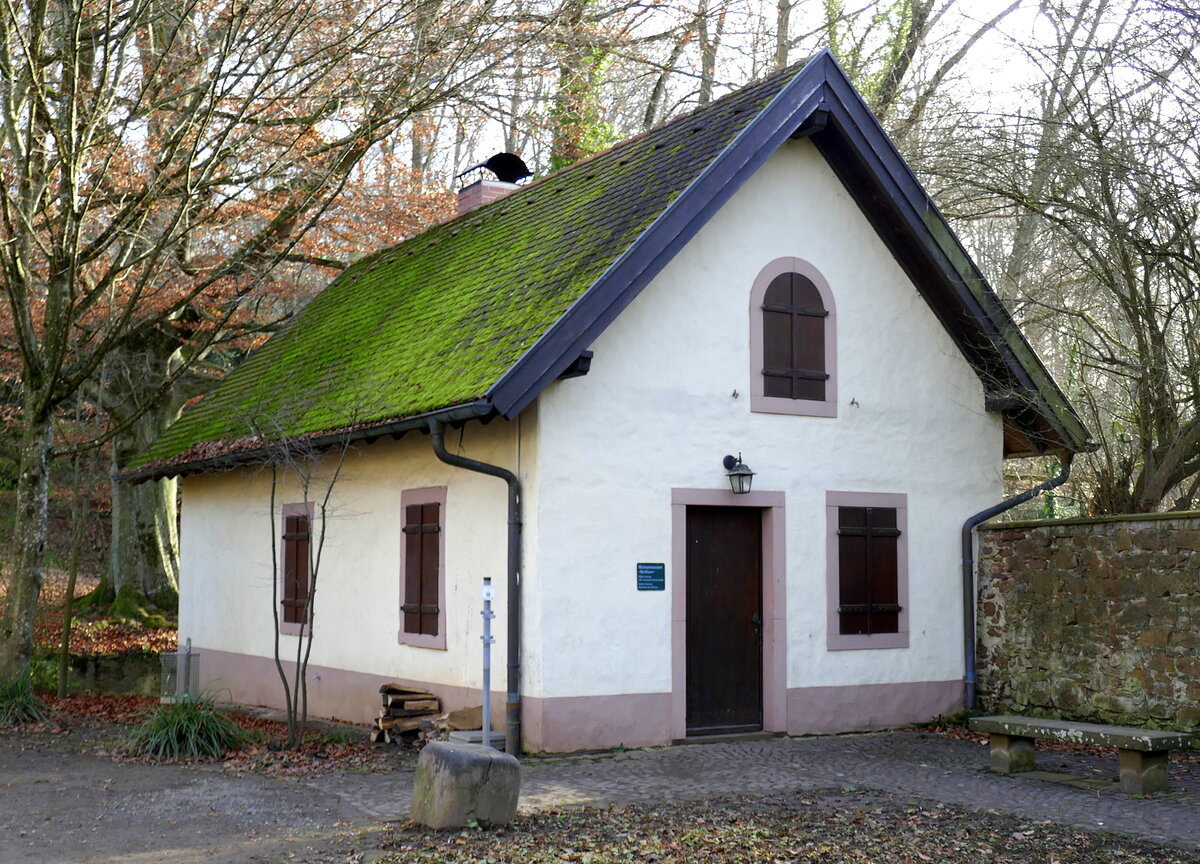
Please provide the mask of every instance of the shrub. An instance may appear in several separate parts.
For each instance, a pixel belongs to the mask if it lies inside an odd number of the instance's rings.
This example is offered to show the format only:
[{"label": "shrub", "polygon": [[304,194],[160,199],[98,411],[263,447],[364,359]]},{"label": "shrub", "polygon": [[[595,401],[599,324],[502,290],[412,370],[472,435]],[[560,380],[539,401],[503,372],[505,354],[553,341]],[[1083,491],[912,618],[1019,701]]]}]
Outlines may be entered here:
[{"label": "shrub", "polygon": [[30,662],[30,683],[34,691],[51,692],[57,690],[59,668],[57,659],[46,657],[33,657]]},{"label": "shrub", "polygon": [[28,677],[14,680],[0,679],[0,727],[15,725],[20,723],[44,720],[49,708],[35,695]]},{"label": "shrub", "polygon": [[147,720],[130,731],[127,740],[128,748],[135,753],[173,762],[183,758],[218,758],[228,750],[244,744],[249,738],[249,734],[216,707],[211,697],[200,697],[165,705],[156,710]]}]

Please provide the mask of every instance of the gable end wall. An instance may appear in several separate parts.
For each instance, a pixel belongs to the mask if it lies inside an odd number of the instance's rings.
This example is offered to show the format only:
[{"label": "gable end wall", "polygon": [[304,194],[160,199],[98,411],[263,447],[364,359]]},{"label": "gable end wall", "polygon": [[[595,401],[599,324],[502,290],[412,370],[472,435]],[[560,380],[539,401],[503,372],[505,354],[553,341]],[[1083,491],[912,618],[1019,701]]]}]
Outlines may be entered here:
[{"label": "gable end wall", "polygon": [[[671,490],[727,488],[721,458],[739,452],[756,473],[754,489],[785,495],[787,731],[827,731],[846,718],[845,687],[859,688],[853,725],[865,729],[887,717],[872,708],[882,700],[900,705],[909,697],[888,687],[903,683],[922,692],[904,711],[936,713],[959,697],[962,677],[958,531],[965,517],[1000,499],[1001,428],[997,417],[984,412],[983,386],[811,142],[784,144],[591,347],[596,354],[588,377],[556,383],[539,398],[540,548],[537,553],[545,616],[538,626],[545,696],[567,700],[609,694],[673,695],[670,593],[636,590],[635,571],[638,562],[665,562],[669,580],[681,578],[683,562],[671,560]],[[825,493],[831,491],[907,494],[909,503],[910,644],[902,650],[826,651]],[[749,296],[757,274],[770,262],[789,255],[812,263],[828,281],[837,305],[837,417],[809,417],[751,412]],[[657,718],[664,709],[660,700],[649,710]]]}]

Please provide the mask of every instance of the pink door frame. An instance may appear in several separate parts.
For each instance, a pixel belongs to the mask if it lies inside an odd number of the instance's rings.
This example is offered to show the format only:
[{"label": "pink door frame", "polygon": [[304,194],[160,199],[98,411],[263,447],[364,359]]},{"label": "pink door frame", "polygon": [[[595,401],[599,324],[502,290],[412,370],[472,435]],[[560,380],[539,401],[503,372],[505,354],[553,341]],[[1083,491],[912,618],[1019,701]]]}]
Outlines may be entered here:
[{"label": "pink door frame", "polygon": [[672,679],[671,734],[677,740],[686,738],[686,511],[688,506],[752,507],[762,511],[763,699],[763,731],[787,732],[785,587],[786,583],[785,542],[785,496],[783,492],[760,491],[736,496],[729,490],[672,488],[672,556],[671,599]]}]

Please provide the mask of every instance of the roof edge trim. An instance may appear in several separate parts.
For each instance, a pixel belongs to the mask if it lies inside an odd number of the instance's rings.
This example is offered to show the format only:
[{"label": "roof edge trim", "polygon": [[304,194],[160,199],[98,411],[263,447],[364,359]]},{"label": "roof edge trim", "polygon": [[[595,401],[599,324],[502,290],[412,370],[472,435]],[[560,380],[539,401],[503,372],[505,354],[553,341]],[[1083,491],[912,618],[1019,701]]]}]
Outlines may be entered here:
[{"label": "roof edge trim", "polygon": [[[320,433],[285,440],[303,442],[306,448],[321,449],[338,444],[376,438],[386,435],[426,429],[431,419],[449,423],[459,423],[488,416],[494,412],[494,406],[485,399],[433,411],[403,419],[346,430]],[[111,475],[114,480],[134,485],[144,482],[205,472],[226,470],[254,463],[270,463],[272,451],[284,442],[278,441],[266,445],[204,458],[174,463],[155,463],[124,471],[115,472]]]},{"label": "roof edge trim", "polygon": [[839,73],[830,79],[830,104],[834,122],[828,125],[822,134],[835,134],[852,149],[877,178],[890,179],[898,194],[891,196],[895,206],[903,209],[913,237],[928,251],[941,274],[991,342],[999,356],[1027,394],[1028,403],[1059,436],[1062,444],[1074,452],[1088,451],[1091,436],[1063,392],[1036,353],[944,217],[878,121],[870,112],[845,73],[833,62]]}]

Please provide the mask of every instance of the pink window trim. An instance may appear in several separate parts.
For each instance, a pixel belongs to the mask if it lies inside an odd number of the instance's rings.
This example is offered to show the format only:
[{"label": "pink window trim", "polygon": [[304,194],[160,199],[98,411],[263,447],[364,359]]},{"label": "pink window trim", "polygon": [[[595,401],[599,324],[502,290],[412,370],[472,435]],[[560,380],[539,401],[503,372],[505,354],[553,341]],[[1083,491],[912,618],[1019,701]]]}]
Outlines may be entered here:
[{"label": "pink window trim", "polygon": [[[285,555],[283,542],[280,538],[278,572],[279,632],[284,635],[308,636],[312,633],[310,623],[285,622],[282,603],[285,589]],[[311,585],[311,566],[315,548],[313,544],[317,542],[317,531],[314,522],[314,505],[311,501],[302,503],[284,504],[281,509],[282,522],[279,535],[282,538],[287,516],[307,516],[309,525],[310,563],[310,587]],[[310,622],[312,617],[312,608],[310,604]]]},{"label": "pink window trim", "polygon": [[758,491],[736,496],[731,490],[672,488],[671,612],[672,676],[671,734],[674,739],[684,739],[686,735],[686,513],[688,506],[744,506],[762,510],[763,622],[763,730],[783,732],[787,729],[786,653],[786,625],[785,496],[784,492]]},{"label": "pink window trim", "polygon": [[400,530],[399,602],[397,607],[400,623],[397,638],[398,644],[446,651],[446,593],[445,570],[446,499],[447,487],[430,487],[402,491],[399,522],[402,529],[404,522],[404,515],[408,506],[439,503],[439,520],[441,529],[438,534],[438,631],[436,635],[409,633],[404,630],[404,615],[400,607],[406,602],[404,596],[406,581],[405,569],[407,558],[405,551],[406,535]]},{"label": "pink window trim", "polygon": [[[770,262],[759,273],[754,282],[750,297],[750,322],[751,410],[755,412],[821,417],[837,417],[836,314],[833,294],[826,280],[811,263],[797,257],[781,257]],[[764,396],[763,365],[763,302],[766,291],[773,279],[780,275],[795,272],[810,279],[818,291],[828,315],[825,320],[825,370],[828,376],[824,401]]]},{"label": "pink window trim", "polygon": [[[907,495],[903,493],[877,493],[826,491],[826,536],[827,540],[826,569],[827,650],[889,649],[909,647],[909,611],[908,596],[909,578],[908,555]],[[897,601],[901,607],[898,624],[898,632],[868,635],[844,635],[839,632],[839,548],[837,531],[839,507],[873,507],[892,508],[897,511],[897,526],[901,533],[897,542]]]}]

